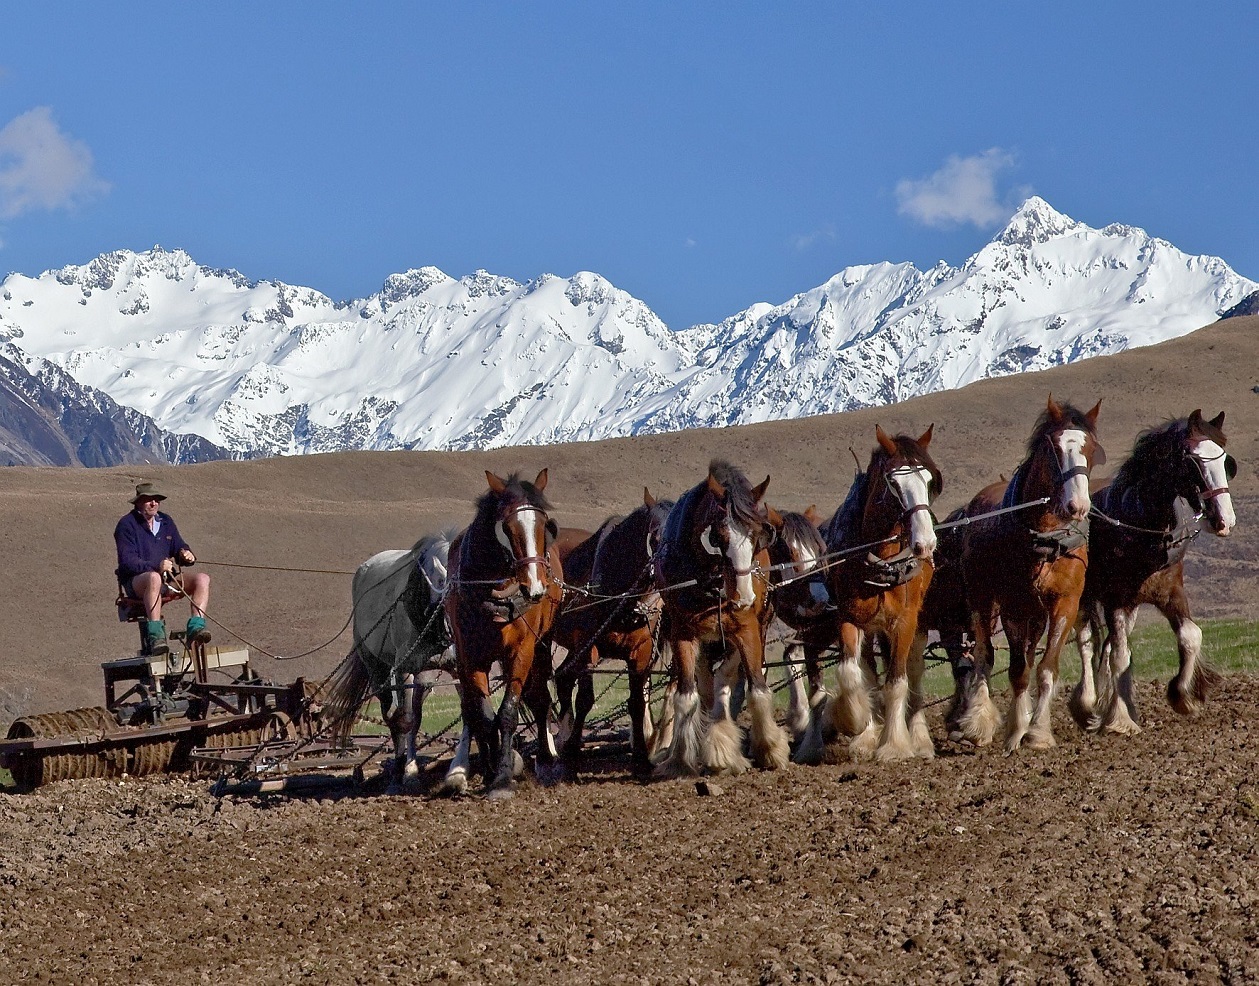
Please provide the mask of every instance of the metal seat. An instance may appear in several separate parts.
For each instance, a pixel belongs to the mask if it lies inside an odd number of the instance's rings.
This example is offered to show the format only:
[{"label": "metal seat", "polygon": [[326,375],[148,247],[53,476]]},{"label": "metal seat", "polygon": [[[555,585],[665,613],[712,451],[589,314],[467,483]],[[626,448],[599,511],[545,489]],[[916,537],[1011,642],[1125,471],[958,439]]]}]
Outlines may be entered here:
[{"label": "metal seat", "polygon": [[[119,583],[118,592],[115,604],[120,622],[140,622],[146,620],[146,614],[143,601],[128,594],[123,584]],[[164,606],[181,598],[181,593],[168,583],[163,583],[161,595],[161,605]]]}]

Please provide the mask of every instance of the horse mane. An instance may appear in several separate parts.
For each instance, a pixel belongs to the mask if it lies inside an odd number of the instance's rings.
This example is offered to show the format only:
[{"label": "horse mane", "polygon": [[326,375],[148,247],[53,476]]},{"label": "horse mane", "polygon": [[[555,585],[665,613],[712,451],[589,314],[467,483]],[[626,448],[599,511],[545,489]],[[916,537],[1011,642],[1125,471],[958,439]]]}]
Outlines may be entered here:
[{"label": "horse mane", "polygon": [[1141,486],[1152,480],[1164,479],[1174,474],[1178,451],[1187,432],[1186,419],[1170,420],[1159,426],[1142,431],[1135,440],[1131,454],[1121,466],[1110,485],[1113,489],[1124,489]]},{"label": "horse mane", "polygon": [[802,514],[797,512],[781,512],[783,522],[782,533],[782,539],[810,546],[814,549],[819,557],[826,554],[827,547],[817,527]]},{"label": "horse mane", "polygon": [[514,501],[527,504],[549,513],[552,507],[543,494],[533,483],[521,478],[519,473],[512,473],[504,481],[506,488],[502,494],[489,490],[482,494],[476,502],[476,522],[484,524],[491,524],[495,521],[498,507],[503,501]]},{"label": "horse mane", "polygon": [[417,556],[425,551],[444,544],[448,551],[451,543],[458,533],[458,529],[448,528],[436,533],[423,536],[408,550],[412,556]]},{"label": "horse mane", "polygon": [[740,469],[725,460],[715,459],[710,462],[709,473],[726,491],[728,505],[731,513],[746,526],[753,529],[765,524],[765,517],[759,508],[754,496],[750,482]]},{"label": "horse mane", "polygon": [[1059,403],[1060,415],[1056,420],[1046,407],[1038,417],[1026,447],[1026,457],[1029,461],[1036,455],[1050,434],[1065,427],[1079,429],[1095,439],[1096,435],[1095,427],[1089,421],[1085,413],[1068,402]]}]

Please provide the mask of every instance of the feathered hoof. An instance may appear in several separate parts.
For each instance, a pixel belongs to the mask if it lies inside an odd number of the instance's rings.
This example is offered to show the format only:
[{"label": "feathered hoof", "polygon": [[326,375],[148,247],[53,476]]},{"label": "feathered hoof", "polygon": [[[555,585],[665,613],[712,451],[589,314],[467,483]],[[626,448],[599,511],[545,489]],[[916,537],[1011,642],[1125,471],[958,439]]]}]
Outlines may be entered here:
[{"label": "feathered hoof", "polygon": [[505,801],[514,798],[514,789],[510,786],[501,787],[493,788],[487,792],[485,796],[488,801]]},{"label": "feathered hoof", "polygon": [[712,722],[709,727],[707,737],[705,762],[709,772],[715,775],[735,776],[747,772],[751,765],[742,752],[743,738],[742,730],[732,719],[721,718]]},{"label": "feathered hoof", "polygon": [[[848,746],[850,756],[855,760],[869,760],[874,758],[879,748],[879,729],[871,722],[860,734],[852,738]],[[887,759],[904,759],[899,757],[890,757]]]},{"label": "feathered hoof", "polygon": [[437,790],[438,795],[452,797],[466,795],[468,786],[468,780],[466,771],[460,769],[452,773],[448,773]]},{"label": "feathered hoof", "polygon": [[1102,723],[1101,717],[1097,711],[1095,700],[1091,697],[1087,699],[1083,695],[1079,685],[1073,690],[1068,701],[1068,710],[1073,720],[1081,730],[1087,733],[1096,733],[1101,729]]}]

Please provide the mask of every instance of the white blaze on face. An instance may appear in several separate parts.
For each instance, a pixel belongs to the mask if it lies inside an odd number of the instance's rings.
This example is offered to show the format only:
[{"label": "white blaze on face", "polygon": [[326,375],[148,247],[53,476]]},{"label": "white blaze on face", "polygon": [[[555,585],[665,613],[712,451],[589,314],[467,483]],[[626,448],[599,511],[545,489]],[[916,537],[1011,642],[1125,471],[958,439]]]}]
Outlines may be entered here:
[{"label": "white blaze on face", "polygon": [[749,532],[731,517],[728,521],[729,540],[727,550],[727,557],[735,573],[736,594],[733,603],[738,608],[747,608],[754,604],[755,596],[751,572],[753,561],[753,540]]},{"label": "white blaze on face", "polygon": [[1084,451],[1087,440],[1086,432],[1078,429],[1067,429],[1059,433],[1055,450],[1058,457],[1060,473],[1064,474],[1081,467],[1086,471],[1072,476],[1060,487],[1060,507],[1062,512],[1077,520],[1086,516],[1091,508],[1087,471],[1088,463]]},{"label": "white blaze on face", "polygon": [[1218,536],[1227,536],[1236,523],[1236,519],[1228,487],[1228,479],[1225,469],[1225,450],[1217,443],[1209,439],[1201,439],[1190,448],[1190,452],[1198,462],[1205,482],[1209,490],[1222,489],[1226,491],[1205,501],[1206,511],[1215,523]]},{"label": "white blaze on face", "polygon": [[[902,506],[907,512],[918,506],[929,506],[929,487],[931,475],[926,467],[908,468],[902,467],[892,471],[890,477],[897,489]],[[916,557],[923,558],[934,552],[937,542],[932,516],[929,510],[913,510],[910,522],[910,546]]]},{"label": "white blaze on face", "polygon": [[[518,509],[516,516],[523,532],[523,557],[532,558],[542,558],[544,546],[538,543],[538,532],[542,527],[542,518],[539,511],[531,507]],[[532,599],[540,599],[546,592],[544,567],[539,561],[531,561],[515,574],[522,583],[527,595]]]}]

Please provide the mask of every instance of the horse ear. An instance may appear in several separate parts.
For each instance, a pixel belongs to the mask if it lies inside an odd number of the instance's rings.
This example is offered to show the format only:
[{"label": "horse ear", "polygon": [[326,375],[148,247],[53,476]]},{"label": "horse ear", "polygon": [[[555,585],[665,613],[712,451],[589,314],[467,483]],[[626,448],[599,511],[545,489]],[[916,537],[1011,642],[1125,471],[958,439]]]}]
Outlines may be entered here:
[{"label": "horse ear", "polygon": [[1215,418],[1211,419],[1210,424],[1218,429],[1222,429],[1225,417],[1225,412],[1221,411]]},{"label": "horse ear", "polygon": [[781,514],[771,505],[766,504],[767,519],[771,526],[780,531],[784,524],[784,520]]},{"label": "horse ear", "polygon": [[803,515],[810,524],[817,526],[821,520],[821,516],[818,511],[816,504],[812,504],[804,511]]},{"label": "horse ear", "polygon": [[548,472],[547,468],[543,468],[538,474],[534,481],[534,485],[538,492],[544,491],[548,478]]},{"label": "horse ear", "polygon": [[1095,428],[1098,417],[1100,411],[1101,399],[1099,399],[1092,409],[1085,415],[1091,429]]},{"label": "horse ear", "polygon": [[930,443],[933,433],[934,423],[931,423],[923,434],[918,440],[917,443],[920,447],[925,449]]},{"label": "horse ear", "polygon": [[767,475],[764,481],[752,490],[755,502],[760,503],[764,497],[770,481],[770,476]]},{"label": "horse ear", "polygon": [[876,437],[881,447],[890,455],[895,455],[898,451],[894,440],[876,423]]},{"label": "horse ear", "polygon": [[1052,393],[1050,393],[1047,402],[1047,411],[1052,420],[1058,423],[1062,418],[1062,409],[1060,405],[1053,400]]},{"label": "horse ear", "polygon": [[487,469],[485,474],[490,489],[495,493],[501,495],[506,489],[506,482]]},{"label": "horse ear", "polygon": [[726,497],[726,491],[724,486],[710,472],[707,478],[707,488],[720,502],[724,502]]},{"label": "horse ear", "polygon": [[648,488],[644,485],[643,494],[643,499],[644,505],[649,509],[654,508],[658,501],[653,497]]}]

